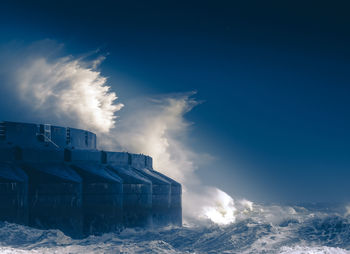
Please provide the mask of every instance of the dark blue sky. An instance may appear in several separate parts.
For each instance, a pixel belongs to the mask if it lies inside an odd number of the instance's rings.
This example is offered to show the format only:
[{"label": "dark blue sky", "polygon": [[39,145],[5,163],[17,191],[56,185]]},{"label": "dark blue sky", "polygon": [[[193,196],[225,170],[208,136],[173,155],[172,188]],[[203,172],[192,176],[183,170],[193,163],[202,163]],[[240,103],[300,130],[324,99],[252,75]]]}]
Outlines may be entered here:
[{"label": "dark blue sky", "polygon": [[243,196],[258,201],[327,201],[350,200],[350,133],[349,67],[350,61],[350,22],[349,7],[346,2],[296,1],[240,1],[245,3],[230,1],[122,1],[97,1],[93,2],[63,1],[13,1],[0,4],[0,45],[15,41],[21,45],[48,38],[64,44],[68,54],[79,55],[100,47],[102,53],[110,53],[101,67],[103,74],[109,77],[109,84],[114,87],[122,101],[144,94],[198,91],[197,98],[206,101],[188,114],[187,118],[195,123],[192,129],[192,146],[199,151],[214,154],[218,160],[203,169],[201,175],[205,183],[217,186],[231,194]]}]

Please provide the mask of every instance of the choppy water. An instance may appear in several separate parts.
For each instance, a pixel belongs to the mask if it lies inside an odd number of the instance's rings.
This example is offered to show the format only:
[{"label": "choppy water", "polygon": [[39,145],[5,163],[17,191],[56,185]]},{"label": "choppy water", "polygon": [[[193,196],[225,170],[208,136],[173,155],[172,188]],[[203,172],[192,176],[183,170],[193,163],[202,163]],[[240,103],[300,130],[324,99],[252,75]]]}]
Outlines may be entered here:
[{"label": "choppy water", "polygon": [[326,206],[278,206],[264,206],[254,205],[253,211],[240,211],[235,223],[225,226],[219,226],[204,221],[192,224],[188,224],[181,228],[170,227],[158,230],[135,230],[127,229],[120,233],[110,233],[99,236],[93,236],[80,240],[73,240],[57,230],[39,230],[19,225],[4,222],[0,224],[0,253],[121,253],[281,253],[285,254],[318,253],[350,253],[350,218],[345,206],[340,207]]}]

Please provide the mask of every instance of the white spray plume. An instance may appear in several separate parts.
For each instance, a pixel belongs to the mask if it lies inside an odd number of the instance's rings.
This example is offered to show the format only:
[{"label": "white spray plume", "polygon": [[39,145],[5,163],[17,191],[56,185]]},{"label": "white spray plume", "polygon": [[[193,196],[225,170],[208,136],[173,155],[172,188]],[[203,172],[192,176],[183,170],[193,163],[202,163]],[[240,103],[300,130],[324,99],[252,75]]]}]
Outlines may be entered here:
[{"label": "white spray plume", "polygon": [[85,63],[80,60],[69,57],[64,57],[51,62],[44,58],[40,58],[34,59],[22,68],[18,69],[16,77],[18,86],[17,91],[22,101],[32,106],[35,112],[45,117],[54,115],[58,119],[68,119],[64,121],[74,122],[78,127],[87,128],[93,131],[100,132],[107,132],[114,127],[116,117],[115,112],[121,109],[123,104],[113,104],[117,98],[116,94],[110,91],[110,87],[106,85],[106,78],[102,76],[100,72],[95,69],[97,67],[96,62],[90,68],[85,66]]},{"label": "white spray plume", "polygon": [[[118,124],[118,128],[115,129],[112,136],[122,149],[130,152],[147,154],[152,156],[155,168],[173,178],[181,182],[185,182],[187,177],[190,177],[196,168],[192,159],[197,155],[184,145],[184,141],[187,129],[191,125],[182,116],[198,103],[187,94],[176,94],[178,95],[162,96],[156,99],[139,98],[133,102],[138,105],[130,112],[122,116]],[[116,146],[113,142],[109,147]],[[109,136],[107,141],[111,141]],[[101,143],[106,145],[106,141]]]},{"label": "white spray plume", "polygon": [[0,88],[0,100],[8,100],[7,105],[11,105],[11,108],[18,108],[17,111],[23,113],[11,118],[17,121],[40,121],[44,123],[55,123],[68,126],[86,129],[99,133],[107,133],[115,126],[116,114],[124,105],[120,103],[116,103],[117,98],[116,93],[111,91],[110,87],[107,83],[107,78],[102,75],[98,68],[105,57],[101,56],[91,60],[86,59],[92,55],[79,58],[68,56],[63,57],[59,54],[63,47],[54,41],[44,40],[22,48],[11,46],[0,50],[0,63],[3,68],[0,71],[0,78],[5,80]]},{"label": "white spray plume", "polygon": [[350,216],[350,205],[346,205],[345,208],[346,211],[345,212],[344,216]]},{"label": "white spray plume", "polygon": [[215,201],[214,205],[213,203],[208,206],[203,206],[201,215],[209,219],[215,223],[219,224],[224,225],[235,222],[236,219],[235,216],[236,209],[234,205],[234,200],[229,195],[222,191],[218,189],[214,189],[213,192],[213,197],[210,199]]},{"label": "white spray plume", "polygon": [[[197,153],[191,149],[187,142],[192,124],[185,119],[185,114],[199,103],[191,96],[195,93],[183,93],[181,94],[173,94],[160,96],[156,99],[139,98],[131,103],[135,107],[125,115],[121,116],[117,129],[112,132],[113,140],[109,136],[103,139],[103,143],[108,149],[116,145],[112,142],[118,142],[121,149],[130,152],[148,154],[153,158],[154,168],[180,182],[183,187],[183,210],[185,221],[190,223],[194,220],[203,219],[208,219],[215,223],[225,225],[234,222],[237,213],[233,199],[226,193],[216,188],[205,186],[201,183],[196,175],[199,160],[203,165],[209,156]],[[238,202],[238,205],[247,211],[252,210],[253,206],[251,202],[244,200]]]}]

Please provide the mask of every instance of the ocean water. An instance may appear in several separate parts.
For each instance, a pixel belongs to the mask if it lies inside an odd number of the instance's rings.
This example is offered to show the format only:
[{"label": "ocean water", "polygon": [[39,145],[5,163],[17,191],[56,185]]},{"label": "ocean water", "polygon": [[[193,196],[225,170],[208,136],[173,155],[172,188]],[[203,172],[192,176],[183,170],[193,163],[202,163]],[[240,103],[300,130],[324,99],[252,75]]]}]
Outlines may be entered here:
[{"label": "ocean water", "polygon": [[273,253],[294,254],[311,253],[315,254],[350,253],[350,209],[343,205],[320,205],[311,204],[307,205],[289,206],[267,205],[254,205],[252,209],[236,211],[236,221],[228,225],[221,226],[205,220],[186,222],[183,227],[170,227],[159,229],[127,229],[119,233],[110,233],[99,236],[91,236],[85,239],[77,240],[71,239],[58,230],[40,230],[20,225],[4,222],[0,223],[0,253],[137,253]]}]

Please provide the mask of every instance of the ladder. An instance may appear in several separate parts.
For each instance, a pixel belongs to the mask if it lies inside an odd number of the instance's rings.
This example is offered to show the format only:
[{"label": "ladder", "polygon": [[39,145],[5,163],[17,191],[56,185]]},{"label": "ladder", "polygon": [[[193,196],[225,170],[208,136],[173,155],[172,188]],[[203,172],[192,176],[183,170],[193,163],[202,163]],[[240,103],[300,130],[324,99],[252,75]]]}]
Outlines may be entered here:
[{"label": "ladder", "polygon": [[68,126],[66,129],[66,143],[68,146],[71,142],[71,134],[70,129]]},{"label": "ladder", "polygon": [[51,124],[44,124],[44,141],[47,142],[52,142],[51,139]]},{"label": "ladder", "polygon": [[89,132],[85,131],[85,145],[88,146],[89,136],[88,138],[88,133]]},{"label": "ladder", "polygon": [[[38,125],[38,133],[36,135],[39,137],[44,138],[40,140],[43,141],[46,143],[51,143],[56,147],[59,148],[59,146],[51,140],[51,124],[45,124],[43,125]],[[49,144],[45,144],[47,145]]]},{"label": "ladder", "polygon": [[6,138],[6,129],[5,122],[0,122],[0,140],[5,140]]}]

